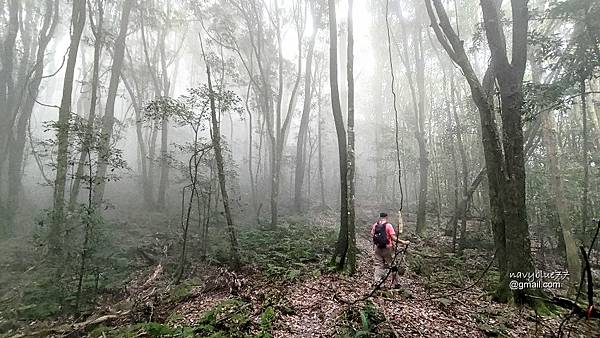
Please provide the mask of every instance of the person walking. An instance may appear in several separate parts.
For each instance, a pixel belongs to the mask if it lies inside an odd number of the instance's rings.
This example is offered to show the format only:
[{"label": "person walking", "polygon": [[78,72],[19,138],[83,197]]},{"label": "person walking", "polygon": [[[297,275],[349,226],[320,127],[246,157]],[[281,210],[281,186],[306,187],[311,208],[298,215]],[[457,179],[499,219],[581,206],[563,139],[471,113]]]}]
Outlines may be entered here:
[{"label": "person walking", "polygon": [[395,243],[406,245],[411,242],[398,239],[396,233],[392,224],[388,222],[388,216],[386,212],[381,212],[377,221],[372,225],[371,234],[373,238],[374,254],[374,286],[378,286],[385,283],[384,279],[386,279],[387,269],[391,269],[392,281],[395,283],[393,287],[397,289],[400,288],[400,284],[398,283],[397,270],[394,265],[397,262],[393,262],[395,253],[394,246]]}]

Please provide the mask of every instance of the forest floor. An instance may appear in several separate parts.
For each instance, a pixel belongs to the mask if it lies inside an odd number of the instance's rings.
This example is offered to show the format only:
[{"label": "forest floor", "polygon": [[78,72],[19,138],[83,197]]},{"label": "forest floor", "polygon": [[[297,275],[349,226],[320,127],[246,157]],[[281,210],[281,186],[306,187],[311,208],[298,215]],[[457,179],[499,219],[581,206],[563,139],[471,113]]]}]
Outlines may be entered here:
[{"label": "forest floor", "polygon": [[[357,244],[359,251],[357,272],[351,276],[333,271],[324,263],[330,252],[319,247],[322,233],[314,233],[315,237],[299,238],[298,233],[306,234],[306,228],[301,228],[275,250],[265,242],[255,243],[252,253],[264,248],[264,258],[273,259],[274,263],[250,263],[238,274],[217,263],[193,261],[185,280],[178,285],[174,285],[165,262],[157,262],[133,273],[125,289],[115,293],[102,296],[96,308],[85,316],[33,322],[18,335],[14,331],[6,336],[107,337],[292,337],[478,337],[502,336],[515,337],[556,337],[565,310],[538,316],[531,308],[493,302],[490,297],[494,278],[494,268],[482,275],[493,255],[491,250],[465,249],[461,257],[448,252],[449,239],[438,234],[421,241],[409,235],[403,237],[412,240],[403,263],[407,272],[399,278],[402,289],[394,290],[386,287],[363,300],[372,290],[373,264],[368,222],[365,217],[358,232]],[[570,320],[562,331],[573,337],[587,337],[598,336],[600,325],[597,320]],[[311,225],[327,232],[335,229],[335,217],[329,216],[333,220]],[[299,244],[317,246],[314,253],[303,249]],[[411,221],[406,224],[408,235],[415,229]],[[256,232],[245,237],[255,238]],[[269,242],[266,234],[262,240]]]}]

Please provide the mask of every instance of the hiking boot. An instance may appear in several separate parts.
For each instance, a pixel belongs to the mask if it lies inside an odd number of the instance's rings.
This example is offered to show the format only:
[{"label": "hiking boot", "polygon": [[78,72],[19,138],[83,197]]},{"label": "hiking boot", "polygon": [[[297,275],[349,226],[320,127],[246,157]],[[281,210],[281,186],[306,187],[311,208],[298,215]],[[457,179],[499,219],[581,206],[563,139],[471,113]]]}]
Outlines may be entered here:
[{"label": "hiking boot", "polygon": [[401,289],[401,285],[397,283],[397,284],[394,285],[393,288],[394,289],[398,290]]}]

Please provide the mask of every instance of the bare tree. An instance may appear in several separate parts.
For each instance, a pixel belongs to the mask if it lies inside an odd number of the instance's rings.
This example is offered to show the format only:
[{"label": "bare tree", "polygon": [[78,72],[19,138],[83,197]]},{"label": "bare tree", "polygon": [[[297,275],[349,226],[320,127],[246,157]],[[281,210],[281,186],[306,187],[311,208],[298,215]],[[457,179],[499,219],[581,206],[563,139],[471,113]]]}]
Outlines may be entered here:
[{"label": "bare tree", "polygon": [[347,165],[348,171],[347,175],[348,187],[348,241],[346,251],[343,256],[347,256],[347,264],[349,273],[352,274],[356,271],[356,257],[355,214],[355,174],[356,170],[355,149],[355,141],[354,118],[355,113],[354,98],[354,49],[353,16],[353,0],[348,0],[348,35],[347,58],[348,105],[348,113],[347,117],[348,131],[348,161]]},{"label": "bare tree", "polygon": [[231,250],[232,265],[235,271],[240,268],[240,260],[239,249],[236,234],[229,203],[229,199],[226,185],[226,181],[222,151],[220,129],[220,122],[217,117],[218,114],[215,102],[215,94],[213,90],[211,75],[210,65],[203,47],[201,35],[199,35],[203,58],[205,64],[208,84],[210,105],[212,128],[211,138],[212,140],[212,146],[214,150],[218,173],[218,177],[224,210],[227,223],[227,230],[229,235]]},{"label": "bare tree", "polygon": [[74,0],[72,5],[71,28],[71,39],[65,73],[61,103],[57,125],[58,152],[56,162],[56,176],[54,184],[54,191],[53,204],[54,211],[53,218],[49,230],[48,238],[52,254],[59,254],[62,248],[62,236],[64,219],[65,193],[65,189],[68,164],[69,132],[69,127],[71,115],[71,105],[75,66],[81,37],[85,23],[86,17],[86,0]]},{"label": "bare tree", "polygon": [[80,183],[85,167],[85,160],[88,155],[91,139],[91,135],[93,131],[96,114],[98,96],[100,61],[102,53],[103,41],[103,32],[104,10],[103,1],[96,1],[97,7],[98,19],[95,25],[91,5],[88,11],[90,23],[94,37],[94,49],[93,64],[91,84],[91,90],[90,109],[87,120],[88,141],[83,143],[83,150],[81,151],[78,164],[71,188],[69,207],[72,211],[75,208],[80,188]]},{"label": "bare tree", "polygon": [[107,102],[105,108],[105,113],[103,118],[102,131],[103,136],[100,141],[100,160],[98,166],[96,177],[96,183],[97,185],[94,196],[94,202],[97,206],[102,203],[106,182],[106,176],[111,149],[111,141],[114,130],[114,116],[115,104],[122,68],[125,50],[125,42],[127,35],[130,13],[136,0],[125,0],[123,6],[120,22],[119,32],[117,37],[115,43],[111,73],[107,95]]},{"label": "bare tree", "polygon": [[348,164],[347,139],[341,107],[338,82],[337,47],[337,25],[335,4],[335,0],[329,0],[329,45],[329,72],[332,109],[337,137],[339,161],[340,187],[340,228],[335,253],[333,257],[334,263],[339,256],[337,263],[337,268],[341,270],[345,266],[349,240],[348,233],[349,222],[348,217]]},{"label": "bare tree", "polygon": [[306,154],[306,138],[310,117],[313,81],[312,76],[312,66],[315,43],[319,25],[320,17],[320,8],[312,1],[311,6],[313,29],[309,42],[308,52],[306,58],[304,92],[304,102],[298,134],[298,141],[296,147],[296,163],[295,174],[294,197],[294,205],[297,211],[303,211],[302,190],[306,162],[305,158]]},{"label": "bare tree", "polygon": [[[44,3],[45,7],[42,24],[39,34],[35,62],[27,77],[24,80],[22,86],[22,102],[18,110],[16,106],[14,111],[20,110],[16,122],[16,126],[13,127],[13,133],[15,138],[10,147],[10,152],[8,156],[8,190],[7,213],[7,224],[9,228],[13,228],[14,226],[16,212],[19,208],[19,203],[22,193],[22,184],[25,149],[25,145],[27,136],[27,130],[39,91],[43,75],[47,47],[53,37],[59,21],[59,0],[46,0]],[[8,229],[10,233],[12,229]]]}]

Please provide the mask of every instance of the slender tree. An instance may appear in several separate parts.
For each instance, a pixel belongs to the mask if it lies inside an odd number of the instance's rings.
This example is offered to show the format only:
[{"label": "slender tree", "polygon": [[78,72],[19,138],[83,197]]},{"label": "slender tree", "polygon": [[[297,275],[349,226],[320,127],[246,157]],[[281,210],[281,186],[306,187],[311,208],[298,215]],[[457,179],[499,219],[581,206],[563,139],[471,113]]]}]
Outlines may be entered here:
[{"label": "slender tree", "polygon": [[355,149],[355,141],[354,118],[355,114],[354,95],[354,49],[353,16],[353,0],[348,0],[348,34],[347,57],[347,71],[348,93],[348,112],[347,116],[348,132],[348,161],[347,165],[348,171],[347,175],[348,187],[348,242],[346,251],[348,270],[351,275],[356,271],[356,247],[355,224],[355,174],[356,170]]},{"label": "slender tree", "polygon": [[227,225],[227,230],[229,235],[231,250],[232,265],[235,271],[240,268],[240,261],[239,248],[237,240],[236,232],[229,203],[230,203],[227,190],[223,156],[222,151],[220,129],[220,122],[217,118],[218,114],[215,102],[215,94],[213,90],[210,65],[204,49],[201,36],[199,36],[202,54],[205,65],[208,84],[211,117],[212,129],[211,137],[212,141],[212,146],[215,153],[215,157],[218,173],[218,178]]},{"label": "slender tree", "polygon": [[74,0],[72,5],[71,26],[71,37],[64,79],[62,96],[57,125],[57,129],[58,151],[56,161],[56,176],[54,184],[53,209],[53,219],[50,226],[48,238],[52,255],[59,254],[62,248],[62,236],[64,221],[65,191],[68,162],[69,134],[69,127],[71,115],[71,103],[75,68],[80,41],[86,18],[86,0]]},{"label": "slender tree", "polygon": [[306,59],[304,89],[304,102],[298,134],[298,141],[296,147],[296,163],[295,174],[294,197],[294,205],[297,211],[303,211],[302,190],[306,162],[305,158],[306,154],[306,137],[309,125],[311,106],[313,80],[312,77],[312,67],[315,44],[318,31],[320,16],[318,5],[311,1],[312,21],[313,25]]},{"label": "slender tree", "polygon": [[335,0],[328,0],[329,28],[329,72],[332,110],[337,137],[339,161],[340,187],[340,228],[335,253],[333,257],[334,262],[339,257],[337,264],[338,269],[342,269],[345,265],[345,256],[348,246],[348,187],[347,146],[347,141],[339,94],[337,55],[337,25],[335,4]]},{"label": "slender tree", "polygon": [[114,131],[114,126],[115,104],[118,88],[120,82],[121,70],[123,63],[125,48],[125,42],[127,35],[130,13],[136,0],[125,0],[123,6],[120,21],[119,32],[115,42],[111,72],[107,94],[107,98],[102,126],[102,137],[100,141],[100,160],[98,166],[96,177],[96,182],[97,186],[94,195],[94,202],[97,206],[102,203],[106,184],[106,177],[111,149],[111,142]]},{"label": "slender tree", "polygon": [[20,107],[20,111],[14,129],[15,138],[10,148],[8,159],[8,190],[7,213],[7,224],[11,233],[15,225],[15,217],[16,213],[19,208],[19,203],[22,193],[22,188],[23,168],[25,157],[25,147],[27,135],[27,129],[39,91],[43,75],[44,66],[47,55],[46,50],[48,45],[54,36],[54,33],[59,22],[59,0],[46,0],[44,3],[45,7],[42,24],[39,34],[35,63],[31,71],[30,77],[25,80],[23,84],[23,102]]},{"label": "slender tree", "polygon": [[80,154],[78,164],[71,188],[69,207],[72,211],[76,206],[80,188],[80,182],[86,166],[85,162],[88,155],[91,144],[92,136],[96,114],[98,95],[100,64],[103,44],[103,29],[104,11],[103,0],[97,1],[97,10],[98,20],[94,23],[92,7],[89,8],[89,17],[90,23],[94,37],[94,49],[93,64],[91,84],[91,90],[90,109],[88,114],[87,125],[88,140],[83,143],[83,148]]}]

